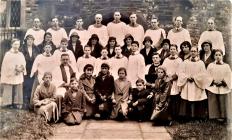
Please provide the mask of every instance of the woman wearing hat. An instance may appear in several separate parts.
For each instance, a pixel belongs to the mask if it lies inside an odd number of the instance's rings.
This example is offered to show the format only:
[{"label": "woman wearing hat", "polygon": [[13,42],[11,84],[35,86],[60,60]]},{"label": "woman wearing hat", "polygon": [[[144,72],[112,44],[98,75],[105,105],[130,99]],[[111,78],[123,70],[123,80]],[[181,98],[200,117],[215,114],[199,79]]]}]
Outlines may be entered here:
[{"label": "woman wearing hat", "polygon": [[171,43],[170,45],[170,40],[168,39],[164,39],[161,44],[161,47],[162,49],[160,53],[161,63],[162,64],[165,58],[169,57],[170,54],[169,50]]},{"label": "woman wearing hat", "polygon": [[24,93],[23,92],[24,106],[26,108],[30,107],[29,106],[31,95],[32,88],[34,80],[34,77],[30,78],[31,70],[35,59],[40,52],[39,48],[35,46],[34,41],[34,37],[31,35],[27,35],[24,41],[23,46],[20,47],[19,50],[20,51],[22,52],[25,58],[26,62],[26,69],[27,73],[24,77],[23,89]]},{"label": "woman wearing hat", "polygon": [[131,34],[127,34],[126,36],[125,34],[124,42],[124,46],[122,46],[122,54],[128,58],[130,57],[128,56],[130,56],[132,52],[131,49],[132,43],[134,40],[133,36]]},{"label": "woman wearing hat", "polygon": [[101,51],[103,47],[99,42],[99,38],[97,34],[92,34],[92,35],[87,44],[88,45],[91,47],[91,55],[95,57],[96,58],[97,58],[101,56]]},{"label": "woman wearing hat", "polygon": [[205,63],[206,67],[207,69],[207,67],[210,63],[214,61],[213,51],[212,49],[212,45],[211,41],[208,40],[204,42],[201,44],[201,49],[199,53],[200,55],[200,59]]},{"label": "woman wearing hat", "polygon": [[80,38],[77,32],[73,32],[70,37],[70,41],[69,39],[68,44],[67,50],[68,49],[72,51],[74,55],[76,60],[81,56],[84,54],[83,47],[81,44],[80,40],[78,39]]},{"label": "woman wearing hat", "polygon": [[156,52],[156,48],[152,48],[152,44],[153,42],[150,36],[146,36],[144,39],[143,44],[145,47],[143,49],[142,48],[140,52],[143,56],[145,60],[145,63],[146,65],[151,64],[153,63],[152,58],[153,53]]}]

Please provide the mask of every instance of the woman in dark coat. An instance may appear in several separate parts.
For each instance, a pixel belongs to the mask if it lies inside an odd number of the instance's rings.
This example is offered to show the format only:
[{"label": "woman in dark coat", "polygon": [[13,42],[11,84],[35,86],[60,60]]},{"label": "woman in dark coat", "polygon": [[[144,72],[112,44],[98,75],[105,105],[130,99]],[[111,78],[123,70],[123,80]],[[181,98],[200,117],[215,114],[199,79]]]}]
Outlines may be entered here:
[{"label": "woman in dark coat", "polygon": [[101,55],[101,51],[103,47],[99,42],[99,38],[97,34],[92,34],[92,35],[88,42],[87,41],[87,45],[89,45],[90,46],[92,51],[91,50],[91,55],[95,57],[96,58],[100,57]]},{"label": "woman in dark coat", "polygon": [[57,48],[60,46],[55,46],[52,40],[52,34],[48,32],[47,31],[44,35],[44,40],[41,42],[42,43],[37,46],[39,48],[41,55],[44,51],[44,46],[48,45],[52,46],[52,49],[51,54],[53,54],[56,49]]},{"label": "woman in dark coat", "polygon": [[110,116],[112,109],[112,96],[114,89],[114,80],[113,76],[110,75],[109,70],[109,65],[105,63],[104,62],[101,66],[101,71],[100,71],[98,76],[96,77],[96,81],[94,86],[94,90],[96,95],[96,103],[98,106],[99,107],[98,112],[95,116],[104,119],[108,119]]},{"label": "woman in dark coat", "polygon": [[155,82],[155,86],[152,91],[152,92],[148,98],[151,98],[153,94],[153,112],[151,116],[151,120],[154,121],[155,125],[157,123],[162,123],[167,125],[167,124],[169,125],[171,119],[170,114],[168,111],[169,101],[169,97],[171,89],[171,83],[170,83],[166,74],[166,68],[165,68],[161,66],[157,68],[157,76],[158,76]]},{"label": "woman in dark coat", "polygon": [[160,52],[161,64],[163,63],[164,59],[170,56],[170,54],[169,50],[171,43],[170,45],[170,40],[168,39],[164,39],[161,44],[162,51]]},{"label": "woman in dark coat", "polygon": [[214,56],[213,56],[214,54],[213,53],[211,40],[210,42],[209,40],[204,42],[201,44],[201,49],[199,53],[200,53],[200,59],[205,63],[206,69],[210,63],[214,62]]},{"label": "woman in dark coat", "polygon": [[34,37],[31,35],[27,35],[24,41],[24,42],[23,46],[19,48],[19,52],[20,50],[23,54],[25,58],[26,62],[26,67],[27,75],[24,76],[23,91],[24,91],[23,95],[24,107],[27,109],[29,106],[31,97],[31,93],[34,80],[34,77],[30,78],[30,77],[32,66],[36,57],[40,52],[40,50],[34,44]]},{"label": "woman in dark coat", "polygon": [[70,37],[70,40],[68,41],[68,45],[67,49],[71,50],[73,53],[75,57],[76,61],[77,61],[78,58],[84,55],[83,46],[82,46],[80,41],[79,38],[79,34],[78,36],[77,32],[73,32]]},{"label": "woman in dark coat", "polygon": [[132,52],[131,49],[132,43],[134,40],[133,36],[130,34],[126,34],[128,35],[125,35],[124,41],[124,45],[122,47],[122,54],[128,58],[130,57],[128,56],[130,56]]},{"label": "woman in dark coat", "polygon": [[146,65],[151,64],[153,63],[152,58],[154,52],[156,52],[156,48],[153,48],[152,45],[153,42],[150,36],[146,36],[144,39],[143,44],[145,47],[143,49],[142,48],[140,52],[143,56],[145,60],[145,63]]}]

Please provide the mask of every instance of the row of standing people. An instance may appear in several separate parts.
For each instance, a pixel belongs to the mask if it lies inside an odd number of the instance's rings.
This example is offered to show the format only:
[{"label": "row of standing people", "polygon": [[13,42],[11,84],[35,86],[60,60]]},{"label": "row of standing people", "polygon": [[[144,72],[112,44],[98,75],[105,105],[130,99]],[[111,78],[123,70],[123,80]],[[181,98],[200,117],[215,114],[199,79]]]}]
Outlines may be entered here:
[{"label": "row of standing people", "polygon": [[[207,107],[205,107],[207,99],[205,89],[207,89],[216,96],[208,96],[208,102],[212,101],[209,108],[215,105],[220,108],[212,110],[213,114],[215,110],[219,112],[219,116],[215,118],[225,117],[225,101],[227,93],[229,93],[231,89],[231,73],[229,65],[222,62],[223,52],[218,50],[210,54],[214,54],[215,60],[207,68],[210,74],[211,75],[207,75],[205,66],[203,61],[200,60],[198,56],[198,49],[195,47],[191,47],[190,42],[182,46],[183,52],[183,58],[185,61],[181,63],[178,61],[182,61],[177,54],[178,50],[176,45],[168,46],[170,54],[166,59],[164,59],[163,65],[167,67],[167,71],[171,71],[168,77],[172,77],[172,88],[176,89],[176,92],[179,86],[181,90],[172,94],[177,95],[172,101],[182,104],[178,108],[176,103],[174,107],[181,109],[178,111],[172,111],[175,113],[180,112],[184,116],[190,113],[193,117],[197,115],[200,117],[207,115]],[[26,71],[25,66],[26,64],[25,59],[22,53],[18,52],[19,44],[20,46],[19,40],[12,40],[12,49],[5,55],[2,67],[1,83],[5,84],[3,94],[3,102],[10,104],[14,101],[13,103],[20,105],[22,104],[22,91],[23,75]],[[157,78],[157,66],[161,65],[160,55],[157,53],[152,54],[153,63],[149,67],[147,76],[145,76],[145,61],[141,54],[138,53],[139,47],[139,43],[135,41],[132,44],[132,53],[129,57],[128,65],[127,69],[128,73],[128,79],[131,83],[133,88],[135,87],[137,79],[146,79],[148,86],[155,87],[155,82]],[[61,75],[59,87],[66,87],[69,85],[70,77],[72,74],[71,66],[68,65],[69,70],[66,69],[64,63],[69,65],[70,56],[66,53],[61,55],[61,62],[64,66],[61,65],[57,68],[60,70],[60,74],[56,73],[53,74],[55,78],[60,77],[57,75]],[[50,58],[52,47],[48,45],[44,49],[45,51],[42,55]],[[91,48],[87,45],[84,52],[90,56]],[[210,42],[205,42],[203,48],[211,49]],[[46,58],[46,68],[51,68],[51,64],[55,62],[53,61],[48,62]],[[144,44],[151,44],[151,40],[147,40]],[[223,74],[219,78],[216,74],[219,72]],[[178,101],[179,92],[182,100]],[[15,94],[13,100],[11,94],[9,96],[9,93]],[[215,100],[219,103],[217,105],[211,100]],[[168,61],[176,61],[176,63],[168,63]],[[174,84],[177,79],[177,88]],[[208,88],[210,82],[212,82],[210,88]],[[115,47],[120,49],[122,47]],[[11,63],[15,62],[15,64]],[[44,63],[40,63],[40,65]],[[11,64],[13,65],[6,65]]]},{"label": "row of standing people", "polygon": [[[106,46],[108,41],[110,37],[115,37],[118,45],[123,46],[124,44],[124,38],[126,34],[131,34],[135,40],[139,42],[140,48],[142,50],[142,43],[145,36],[150,36],[153,42],[152,46],[155,48],[159,48],[161,41],[166,38],[170,40],[171,44],[176,44],[179,48],[182,42],[187,41],[191,44],[191,40],[190,35],[188,30],[182,27],[183,23],[183,17],[177,16],[174,21],[174,28],[167,33],[166,34],[165,30],[159,27],[159,22],[157,18],[152,18],[150,22],[151,26],[145,33],[143,26],[137,23],[137,14],[131,14],[129,18],[130,22],[127,26],[121,19],[121,15],[118,11],[113,14],[114,20],[108,23],[106,26],[101,23],[103,18],[101,14],[95,14],[95,24],[90,25],[86,31],[82,26],[83,24],[83,18],[77,18],[76,23],[76,27],[71,30],[68,36],[64,28],[59,26],[59,22],[57,18],[52,18],[52,27],[45,31],[51,33],[51,37],[53,42],[54,42],[54,46],[59,47],[62,38],[70,39],[72,34],[75,32],[77,33],[82,46],[85,46],[88,42],[88,41],[92,34],[98,35],[99,39],[99,43],[104,47]],[[213,49],[221,49],[225,56],[225,48],[223,40],[222,32],[216,30],[214,18],[210,18],[207,22],[207,30],[202,33],[198,42],[198,48],[201,49],[201,45],[206,39],[212,41]],[[38,18],[34,18],[34,27],[27,30],[25,37],[30,34],[35,37],[35,45],[39,45],[43,40],[43,44],[44,43],[43,39],[45,32],[44,30],[40,28],[40,21]]]}]

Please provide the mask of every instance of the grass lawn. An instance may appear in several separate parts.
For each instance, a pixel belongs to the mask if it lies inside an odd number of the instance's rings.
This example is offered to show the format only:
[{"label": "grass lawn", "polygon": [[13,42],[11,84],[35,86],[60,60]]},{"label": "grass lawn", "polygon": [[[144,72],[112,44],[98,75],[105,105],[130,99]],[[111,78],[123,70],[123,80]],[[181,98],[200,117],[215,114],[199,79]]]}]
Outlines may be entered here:
[{"label": "grass lawn", "polygon": [[231,134],[227,128],[228,128],[226,124],[221,124],[217,122],[209,121],[189,121],[191,122],[183,123],[183,124],[175,122],[174,125],[171,126],[166,128],[169,133],[174,140],[231,140]]},{"label": "grass lawn", "polygon": [[30,140],[35,139],[47,139],[48,136],[52,135],[53,127],[46,123],[42,118],[38,116],[34,113],[27,111],[23,110],[9,109],[0,109],[0,139],[26,139]]}]

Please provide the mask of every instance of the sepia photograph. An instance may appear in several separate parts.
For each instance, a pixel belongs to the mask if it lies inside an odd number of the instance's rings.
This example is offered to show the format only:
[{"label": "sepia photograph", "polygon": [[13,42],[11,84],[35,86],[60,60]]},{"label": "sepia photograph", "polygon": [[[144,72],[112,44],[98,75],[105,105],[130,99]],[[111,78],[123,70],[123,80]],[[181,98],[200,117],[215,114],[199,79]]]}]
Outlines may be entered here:
[{"label": "sepia photograph", "polygon": [[231,70],[232,62],[231,56],[232,48],[232,0],[227,0],[0,0],[0,139],[5,140],[150,140],[232,140],[232,74]]}]

